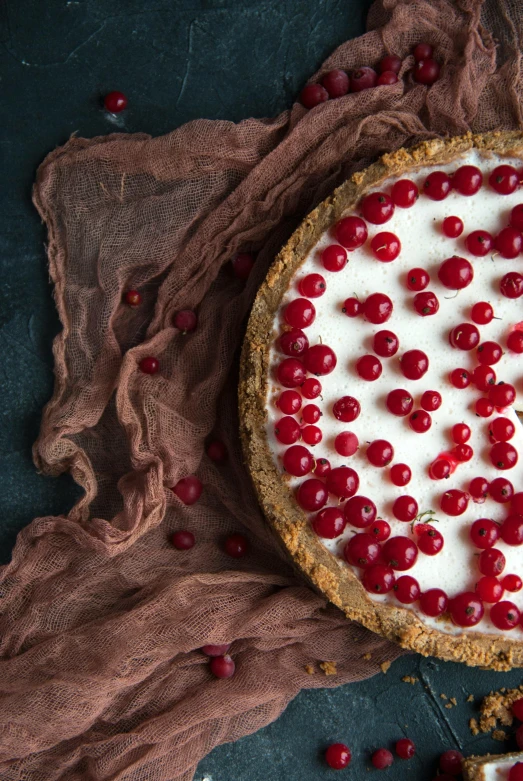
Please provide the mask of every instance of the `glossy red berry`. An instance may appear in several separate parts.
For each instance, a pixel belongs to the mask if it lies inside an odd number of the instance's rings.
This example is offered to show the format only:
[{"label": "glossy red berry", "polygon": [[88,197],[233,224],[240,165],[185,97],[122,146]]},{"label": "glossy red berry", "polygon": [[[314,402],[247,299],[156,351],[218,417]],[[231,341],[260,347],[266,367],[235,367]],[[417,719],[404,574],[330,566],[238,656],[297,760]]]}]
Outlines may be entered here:
[{"label": "glossy red berry", "polygon": [[433,292],[428,291],[419,293],[414,297],[413,302],[414,308],[419,315],[424,317],[434,315],[439,311],[439,302],[437,297]]},{"label": "glossy red berry", "polygon": [[483,617],[484,613],[483,603],[474,592],[463,592],[449,601],[449,612],[452,620],[455,625],[465,627],[473,626],[479,623]]},{"label": "glossy red berry", "polygon": [[393,756],[390,751],[384,748],[380,748],[373,753],[371,757],[371,761],[373,766],[377,769],[385,769],[389,767],[393,764]]},{"label": "glossy red berry", "polygon": [[328,496],[327,490],[325,484],[320,480],[316,478],[311,478],[300,484],[297,494],[297,500],[302,509],[309,511],[319,510],[326,504]]},{"label": "glossy red berry", "polygon": [[491,173],[489,177],[489,184],[498,194],[507,195],[513,193],[519,185],[519,176],[517,171],[512,165],[503,164],[496,167]]},{"label": "glossy red berry", "polygon": [[294,328],[301,329],[309,326],[314,322],[316,314],[315,308],[310,300],[303,298],[293,299],[285,308],[284,313],[285,321]]},{"label": "glossy red berry", "polygon": [[218,656],[211,658],[210,665],[210,670],[215,677],[219,679],[224,679],[231,678],[235,672],[235,663],[229,655],[222,656]]},{"label": "glossy red berry", "polygon": [[500,531],[500,526],[490,519],[477,519],[472,525],[470,529],[470,535],[472,543],[478,548],[485,550],[493,547],[499,537]]},{"label": "glossy red berry", "polygon": [[475,591],[479,598],[484,602],[491,604],[499,602],[503,595],[504,589],[502,585],[498,579],[492,576],[483,576],[476,584]]},{"label": "glossy red berry", "polygon": [[320,381],[315,378],[307,378],[302,384],[300,389],[302,394],[304,398],[311,399],[317,398],[322,393],[322,387]]},{"label": "glossy red berry", "polygon": [[414,380],[420,379],[428,371],[429,365],[429,361],[427,356],[422,350],[414,349],[404,353],[400,360],[400,367],[403,374],[407,379]]},{"label": "glossy red berry", "polygon": [[523,581],[521,577],[515,574],[509,574],[504,577],[502,581],[502,585],[505,590],[513,593],[520,591],[523,587]]},{"label": "glossy red berry", "polygon": [[394,517],[398,520],[404,522],[410,522],[418,515],[418,504],[413,497],[406,495],[402,495],[395,500],[392,510]]},{"label": "glossy red berry", "polygon": [[334,743],[328,747],[325,753],[325,762],[333,769],[338,770],[343,769],[348,766],[351,760],[351,753],[349,748],[345,744],[339,743]]},{"label": "glossy red berry", "polygon": [[[511,706],[511,710],[514,717],[523,722],[523,697],[513,702]],[[509,577],[512,577],[506,575],[505,580]]]},{"label": "glossy red berry", "polygon": [[357,92],[375,87],[377,82],[377,74],[375,70],[367,66],[363,66],[352,72],[350,78],[350,88],[351,92]]},{"label": "glossy red berry", "polygon": [[478,302],[472,307],[471,314],[471,318],[477,325],[484,325],[490,323],[494,316],[494,310],[490,303],[486,302]]},{"label": "glossy red berry", "polygon": [[490,619],[496,628],[506,631],[513,629],[518,625],[521,617],[520,611],[515,604],[509,601],[501,601],[493,605],[490,611]]},{"label": "glossy red berry", "polygon": [[421,593],[418,581],[410,575],[404,575],[397,579],[393,587],[395,596],[401,604],[412,604],[419,599]]},{"label": "glossy red berry", "polygon": [[354,455],[357,452],[359,445],[358,437],[352,432],[345,431],[337,435],[334,442],[334,446],[337,453],[342,456],[347,457]]},{"label": "glossy red berry", "polygon": [[403,208],[411,208],[417,200],[419,196],[419,190],[415,183],[408,179],[401,179],[394,183],[391,192],[391,197],[394,205]]},{"label": "glossy red berry", "polygon": [[478,362],[484,366],[486,365],[491,366],[499,362],[503,354],[501,346],[495,342],[491,341],[486,341],[479,345],[476,353]]},{"label": "glossy red berry", "polygon": [[354,496],[357,492],[359,485],[359,479],[356,471],[350,467],[342,466],[330,470],[326,477],[326,486],[328,491],[341,499],[346,499]]},{"label": "glossy red berry", "polygon": [[440,503],[441,510],[446,514],[452,516],[458,516],[464,513],[468,505],[469,497],[467,493],[458,489],[451,489],[444,493],[441,498]]},{"label": "glossy red berry", "polygon": [[452,347],[466,351],[471,350],[478,346],[480,339],[479,329],[475,325],[468,323],[461,323],[452,329],[449,336],[449,342]]},{"label": "glossy red berry", "polygon": [[376,86],[392,85],[398,82],[398,76],[395,72],[391,71],[385,71],[379,75],[376,84]]},{"label": "glossy red berry", "polygon": [[380,74],[389,71],[393,72],[397,74],[401,70],[402,60],[398,55],[390,54],[392,55],[387,55],[381,59],[378,65],[378,70]]},{"label": "glossy red berry", "polygon": [[376,519],[368,528],[368,532],[376,541],[380,542],[384,541],[389,538],[391,532],[391,528],[388,522],[382,519]]},{"label": "glossy red berry", "polygon": [[387,466],[392,460],[394,456],[394,450],[391,444],[385,440],[375,440],[369,444],[366,454],[368,460],[373,466],[382,467]]},{"label": "glossy red berry", "polygon": [[399,238],[393,233],[385,231],[375,235],[371,241],[371,248],[374,255],[379,261],[386,262],[391,262],[397,258],[401,250],[401,244]]},{"label": "glossy red berry", "polygon": [[387,540],[384,544],[382,550],[382,559],[394,570],[405,571],[412,568],[417,561],[418,553],[418,546],[410,539],[403,536],[396,536]]},{"label": "glossy red berry", "polygon": [[249,543],[246,537],[241,534],[237,533],[228,536],[224,542],[224,549],[227,555],[233,558],[241,558],[248,554],[249,547]]},{"label": "glossy red berry", "polygon": [[326,289],[326,283],[324,277],[316,273],[311,273],[299,281],[299,293],[306,298],[317,298],[323,295]]},{"label": "glossy red berry", "polygon": [[339,272],[345,267],[347,260],[347,251],[341,246],[333,244],[326,247],[321,254],[321,262],[326,270],[332,272]]},{"label": "glossy red berry", "polygon": [[491,416],[494,410],[494,406],[492,402],[485,398],[479,398],[475,403],[474,407],[476,415],[480,417],[487,418]]},{"label": "glossy red berry", "polygon": [[198,501],[201,495],[203,488],[201,481],[196,476],[192,475],[181,479],[171,489],[176,496],[186,505],[191,505]]},{"label": "glossy red berry", "polygon": [[445,479],[450,475],[451,471],[451,467],[450,463],[447,459],[443,458],[438,458],[429,466],[429,475],[431,479],[438,480]]},{"label": "glossy red berry", "polygon": [[346,526],[346,521],[341,510],[334,507],[326,507],[318,512],[312,521],[312,526],[317,535],[325,539],[334,539],[342,534]]},{"label": "glossy red berry", "polygon": [[126,109],[128,104],[128,100],[125,94],[119,91],[111,91],[104,96],[104,106],[107,111],[113,114],[117,114]]},{"label": "glossy red berry", "polygon": [[423,393],[421,399],[420,403],[422,408],[430,412],[435,411],[441,406],[442,400],[441,394],[437,391],[428,390]]},{"label": "glossy red berry", "polygon": [[396,742],[395,749],[396,753],[400,758],[405,759],[409,759],[413,757],[415,753],[415,745],[412,740],[407,738],[403,738]]},{"label": "glossy red berry", "polygon": [[425,529],[419,536],[417,540],[417,544],[420,551],[426,555],[433,556],[440,552],[444,545],[444,539],[442,534],[437,530],[429,526],[430,528]]},{"label": "glossy red berry", "polygon": [[300,385],[304,382],[306,375],[305,368],[302,362],[298,359],[289,357],[283,360],[279,365],[277,371],[277,378],[280,384],[287,388],[294,388]]},{"label": "glossy red berry", "polygon": [[451,181],[448,175],[441,171],[434,171],[428,175],[423,184],[423,191],[431,200],[440,201],[445,199],[449,195],[452,186]]},{"label": "glossy red berry", "polygon": [[516,392],[514,386],[509,383],[500,382],[499,384],[493,385],[489,388],[489,399],[495,406],[500,408],[507,407],[513,403],[516,397]]},{"label": "glossy red berry", "polygon": [[364,197],[361,203],[361,208],[363,216],[370,223],[380,225],[390,220],[394,212],[394,204],[391,198],[388,194],[381,192],[374,192]]},{"label": "glossy red berry", "polygon": [[515,353],[519,354],[523,353],[523,331],[515,330],[508,334],[507,341],[507,345],[508,349]]},{"label": "glossy red berry", "polygon": [[509,272],[502,277],[500,284],[500,293],[507,298],[512,299],[520,298],[523,294],[523,275],[517,272]]},{"label": "glossy red berry", "polygon": [[226,447],[224,443],[219,440],[213,440],[207,445],[206,452],[208,457],[213,461],[217,463],[222,463],[226,461],[228,457],[228,452]]},{"label": "glossy red berry", "polygon": [[483,182],[483,175],[480,169],[472,165],[463,165],[456,170],[452,177],[452,184],[454,189],[463,196],[471,196],[477,193],[481,187]]},{"label": "glossy red berry", "polygon": [[362,314],[364,310],[363,305],[358,299],[354,297],[350,297],[343,302],[342,312],[349,317],[356,317]]},{"label": "glossy red berry", "polygon": [[440,66],[438,62],[429,58],[416,62],[413,71],[413,77],[416,82],[428,86],[430,86],[438,80],[440,75]]},{"label": "glossy red berry", "polygon": [[361,409],[358,400],[350,396],[344,396],[335,402],[333,406],[333,415],[339,420],[345,422],[352,422],[359,416]]},{"label": "glossy red berry", "polygon": [[310,446],[314,446],[318,444],[322,441],[323,436],[322,432],[320,428],[314,425],[305,425],[301,430],[301,437],[303,441]]},{"label": "glossy red berry", "polygon": [[452,776],[460,775],[462,771],[462,765],[463,755],[458,750],[449,750],[440,755],[439,766],[441,771]]},{"label": "glossy red berry", "polygon": [[142,296],[140,292],[136,290],[130,290],[125,293],[124,299],[127,304],[132,307],[138,307],[142,302]]},{"label": "glossy red berry", "polygon": [[478,390],[487,391],[496,381],[496,373],[489,365],[480,365],[474,370],[472,378]]},{"label": "glossy red berry", "polygon": [[294,476],[301,477],[306,475],[312,470],[314,461],[312,456],[308,449],[300,445],[293,445],[286,450],[283,457],[283,466],[286,472]]},{"label": "glossy red berry", "polygon": [[484,477],[475,477],[470,482],[468,488],[468,492],[475,503],[483,503],[487,498],[489,490],[489,483]]},{"label": "glossy red berry", "polygon": [[280,395],[277,401],[277,405],[282,412],[286,415],[293,415],[300,411],[302,403],[301,395],[297,391],[291,390],[285,390]]},{"label": "glossy red berry", "polygon": [[320,459],[316,459],[316,465],[312,472],[319,477],[325,477],[329,473],[331,469],[331,465],[328,459],[322,458],[318,458]]},{"label": "glossy red berry", "polygon": [[406,416],[412,411],[413,403],[413,398],[407,390],[401,389],[396,389],[388,393],[386,401],[387,409],[393,414],[397,416]]},{"label": "glossy red berry", "polygon": [[372,593],[382,594],[387,593],[393,588],[395,578],[393,570],[385,564],[376,564],[364,571],[362,578],[362,583],[366,590]]},{"label": "glossy red berry", "polygon": [[349,77],[345,71],[340,69],[335,69],[330,71],[322,77],[321,82],[322,86],[327,90],[330,98],[336,98],[344,96],[348,93],[350,85]]},{"label": "glossy red berry", "polygon": [[464,228],[463,221],[459,217],[455,216],[449,216],[444,219],[442,225],[442,230],[445,236],[449,238],[455,238],[459,237],[462,233]]},{"label": "glossy red berry", "polygon": [[148,356],[143,358],[139,363],[139,368],[141,371],[143,373],[151,375],[158,373],[160,366],[158,359],[152,356]]},{"label": "glossy red berry", "polygon": [[468,441],[470,437],[471,433],[470,427],[464,423],[458,423],[453,426],[451,432],[453,441],[457,444],[462,444]]},{"label": "glossy red berry", "polygon": [[477,257],[483,257],[492,251],[494,240],[491,234],[483,230],[475,230],[468,235],[465,240],[465,245],[469,253]]},{"label": "glossy red berry", "polygon": [[306,109],[311,109],[322,103],[327,101],[329,98],[329,94],[325,88],[318,84],[310,84],[303,88],[300,94],[300,101]]},{"label": "glossy red berry", "polygon": [[378,559],[380,555],[380,546],[370,534],[366,533],[358,533],[349,539],[344,549],[344,557],[349,564],[362,568],[367,568],[372,566]]},{"label": "glossy red berry", "polygon": [[279,419],[275,424],[274,430],[276,438],[283,444],[290,445],[296,442],[300,438],[301,432],[299,424],[294,417],[286,416]]},{"label": "glossy red berry", "polygon": [[346,502],[344,509],[345,517],[348,523],[357,528],[365,528],[375,521],[377,513],[376,505],[367,497],[358,495],[351,498]]},{"label": "glossy red berry", "polygon": [[373,293],[365,301],[363,307],[363,312],[366,319],[373,324],[381,324],[387,321],[391,316],[393,309],[393,304],[390,298],[386,295],[382,293]]},{"label": "glossy red berry", "polygon": [[509,227],[503,228],[495,238],[494,246],[503,258],[510,259],[514,259],[521,253],[523,246],[523,237],[520,231],[511,226],[507,226]]},{"label": "glossy red berry", "polygon": [[338,221],[334,228],[336,238],[340,245],[345,248],[352,251],[362,246],[367,239],[368,233],[365,221],[359,217],[355,216],[349,216]]},{"label": "glossy red berry", "polygon": [[233,257],[231,262],[234,275],[239,279],[243,281],[247,280],[251,273],[255,263],[252,253],[242,252],[243,253],[238,253]]},{"label": "glossy red berry", "polygon": [[468,286],[472,281],[474,276],[473,267],[467,259],[458,256],[454,256],[445,260],[441,265],[438,271],[438,276],[442,284],[446,287],[453,290],[459,290]]},{"label": "glossy red berry", "polygon": [[420,599],[420,610],[426,615],[430,617],[437,617],[446,611],[448,604],[448,596],[444,591],[438,588],[432,588],[421,594]]},{"label": "glossy red berry", "polygon": [[331,373],[335,368],[337,363],[337,359],[333,350],[325,344],[311,346],[304,356],[303,361],[308,372],[317,376],[323,376]]},{"label": "glossy red berry", "polygon": [[515,430],[515,426],[512,420],[504,417],[498,417],[491,422],[489,426],[489,431],[495,441],[508,442],[514,436]]},{"label": "glossy red berry", "polygon": [[390,474],[391,482],[395,485],[401,487],[405,486],[410,482],[412,473],[410,468],[407,464],[399,463],[393,465],[390,470]]},{"label": "glossy red berry", "polygon": [[421,291],[426,288],[430,281],[430,277],[427,271],[422,268],[412,268],[407,274],[406,287],[412,291]]},{"label": "glossy red berry", "polygon": [[502,540],[507,544],[513,546],[519,546],[523,544],[523,515],[515,514],[510,514],[503,522],[500,529],[500,535]]},{"label": "glossy red berry", "polygon": [[226,654],[230,648],[231,644],[227,642],[226,644],[216,645],[209,644],[205,645],[201,648],[202,653],[209,657],[213,657],[222,656]]},{"label": "glossy red berry", "polygon": [[471,446],[467,444],[459,444],[454,447],[452,451],[453,456],[458,462],[462,463],[467,462],[471,460],[474,454],[474,452]]},{"label": "glossy red berry", "polygon": [[517,205],[512,209],[510,219],[510,225],[515,228],[519,230],[523,230],[523,203]]},{"label": "glossy red berry", "polygon": [[320,408],[313,404],[308,404],[303,408],[302,413],[302,421],[307,424],[313,424],[319,421],[319,420],[322,415]]},{"label": "glossy red berry", "polygon": [[307,336],[301,329],[294,329],[283,332],[279,338],[279,346],[281,351],[286,355],[294,357],[302,356],[309,349],[309,341]]},{"label": "glossy red berry", "polygon": [[399,345],[399,341],[396,335],[392,331],[386,330],[381,330],[374,335],[373,342],[373,349],[375,353],[381,357],[392,357],[398,351]]},{"label": "glossy red berry", "polygon": [[171,538],[172,543],[174,547],[178,550],[189,550],[194,546],[195,542],[195,538],[194,534],[185,530],[181,530],[174,533]]},{"label": "glossy red berry", "polygon": [[433,54],[433,48],[430,44],[426,43],[419,43],[414,48],[412,53],[416,62],[427,59],[431,58]]},{"label": "glossy red berry", "polygon": [[490,452],[490,459],[493,465],[498,469],[504,470],[513,468],[518,463],[518,451],[509,443],[501,442],[493,445]]},{"label": "glossy red berry", "polygon": [[367,381],[375,381],[382,375],[382,364],[377,357],[370,355],[364,355],[356,363],[356,372],[361,378]]},{"label": "glossy red berry", "polygon": [[174,315],[173,322],[174,327],[180,330],[184,334],[188,333],[196,329],[197,323],[197,314],[191,310],[181,310]]},{"label": "glossy red berry", "polygon": [[410,414],[409,420],[409,424],[411,429],[417,433],[424,433],[430,429],[432,424],[432,419],[429,413],[423,410],[418,410]]},{"label": "glossy red berry", "polygon": [[506,561],[504,554],[498,549],[490,547],[483,550],[478,559],[478,564],[481,575],[492,576],[496,577],[502,573],[505,567]]}]

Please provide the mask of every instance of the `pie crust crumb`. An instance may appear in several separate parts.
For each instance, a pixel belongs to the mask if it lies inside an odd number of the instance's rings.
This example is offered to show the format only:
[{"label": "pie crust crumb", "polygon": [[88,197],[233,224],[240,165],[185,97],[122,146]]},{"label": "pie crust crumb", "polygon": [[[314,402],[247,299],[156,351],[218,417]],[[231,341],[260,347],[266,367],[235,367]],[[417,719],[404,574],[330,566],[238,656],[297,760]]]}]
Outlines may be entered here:
[{"label": "pie crust crumb", "polygon": [[390,667],[392,663],[390,660],[386,660],[380,664],[380,667],[383,673],[386,674]]},{"label": "pie crust crumb", "polygon": [[335,675],[337,674],[337,667],[336,662],[330,661],[325,661],[320,663],[320,667],[323,671],[326,676]]}]

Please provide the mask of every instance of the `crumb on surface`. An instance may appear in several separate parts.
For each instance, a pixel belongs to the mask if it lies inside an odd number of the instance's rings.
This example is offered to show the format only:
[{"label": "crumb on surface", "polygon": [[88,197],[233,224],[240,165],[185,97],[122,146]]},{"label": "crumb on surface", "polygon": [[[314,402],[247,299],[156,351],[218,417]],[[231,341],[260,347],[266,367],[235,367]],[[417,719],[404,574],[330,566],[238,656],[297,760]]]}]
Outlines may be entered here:
[{"label": "crumb on surface", "polygon": [[440,697],[443,700],[447,700],[448,698],[446,694],[442,693],[441,692]]},{"label": "crumb on surface", "polygon": [[444,707],[447,709],[452,709],[453,707],[452,703],[451,702],[447,702],[449,703],[446,703]]},{"label": "crumb on surface", "polygon": [[506,732],[503,730],[498,730],[494,730],[492,734],[492,738],[497,741],[501,741],[502,742],[506,740],[507,738]]},{"label": "crumb on surface", "polygon": [[362,656],[363,659],[367,661],[371,660],[372,656],[372,655],[369,651]]},{"label": "crumb on surface", "polygon": [[474,702],[474,698],[475,699],[473,694],[469,694],[469,695],[466,700],[466,702]]},{"label": "crumb on surface", "polygon": [[408,675],[404,675],[401,680],[406,683],[413,685],[417,683],[419,679],[413,676]]},{"label": "crumb on surface", "polygon": [[380,664],[380,667],[383,673],[386,674],[389,669],[390,668],[392,663],[390,660],[386,660]]},{"label": "crumb on surface", "polygon": [[314,667],[312,664],[308,664],[306,665],[305,666],[305,672],[310,675],[314,674]]},{"label": "crumb on surface", "polygon": [[499,722],[503,726],[511,726],[513,722],[513,718],[511,710],[512,703],[523,697],[523,685],[515,689],[507,689],[504,687],[500,691],[492,692],[483,699],[480,708],[479,731],[485,733],[495,730]]},{"label": "crumb on surface", "polygon": [[477,720],[475,718],[471,718],[469,721],[469,727],[472,735],[474,736],[478,735],[480,731],[479,729]]},{"label": "crumb on surface", "polygon": [[453,706],[457,706],[457,699],[455,697],[451,697],[450,700],[450,704],[451,702]]},{"label": "crumb on surface", "polygon": [[335,675],[337,674],[337,667],[336,662],[330,661],[325,661],[320,663],[320,667],[323,671],[326,676]]}]

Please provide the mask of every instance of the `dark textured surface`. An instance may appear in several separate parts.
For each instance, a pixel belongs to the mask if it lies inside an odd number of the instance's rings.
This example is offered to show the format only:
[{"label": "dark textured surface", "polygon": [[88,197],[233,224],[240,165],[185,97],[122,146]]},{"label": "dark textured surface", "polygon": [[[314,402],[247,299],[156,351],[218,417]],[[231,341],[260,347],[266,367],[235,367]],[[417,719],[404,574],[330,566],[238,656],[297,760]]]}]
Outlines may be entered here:
[{"label": "dark textured surface", "polygon": [[[37,434],[41,409],[52,391],[52,339],[59,327],[46,270],[43,230],[29,197],[35,168],[47,152],[74,133],[85,136],[102,135],[117,129],[161,134],[196,116],[237,120],[250,116],[273,116],[289,105],[303,83],[335,45],[362,32],[368,0],[175,0],[46,0],[0,0],[0,99],[4,121],[0,127],[4,186],[0,194],[0,335],[2,355],[0,366],[0,561],[8,561],[17,531],[35,516],[67,511],[78,492],[69,478],[51,479],[38,476],[31,460],[31,445]],[[367,682],[332,690],[303,692],[276,723],[237,743],[219,748],[203,761],[195,778],[217,781],[304,781],[332,777],[366,779],[370,751],[408,734],[417,743],[418,757],[409,762],[398,761],[382,777],[395,780],[431,781],[437,754],[446,748],[463,747],[468,753],[501,749],[491,738],[471,738],[467,720],[476,713],[474,704],[464,702],[470,692],[480,697],[495,687],[520,684],[521,673],[495,674],[408,656]],[[337,776],[321,763],[321,750],[332,740],[344,740],[351,746],[354,758],[350,769]],[[130,106],[123,116],[111,120],[100,108],[99,95],[115,87],[129,94]],[[459,705],[447,710],[440,694],[456,697]],[[400,681],[405,674],[420,679],[413,685]]]}]

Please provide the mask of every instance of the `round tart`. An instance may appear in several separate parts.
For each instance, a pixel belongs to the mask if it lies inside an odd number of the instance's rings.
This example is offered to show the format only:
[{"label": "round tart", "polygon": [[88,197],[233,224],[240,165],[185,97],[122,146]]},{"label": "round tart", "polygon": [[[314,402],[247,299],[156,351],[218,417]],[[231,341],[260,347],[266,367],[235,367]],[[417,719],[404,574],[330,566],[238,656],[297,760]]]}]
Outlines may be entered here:
[{"label": "round tart", "polygon": [[523,665],[523,430],[516,414],[523,405],[523,132],[508,132],[431,141],[387,155],[346,182],[306,218],[277,257],[255,299],[243,348],[239,394],[242,444],[263,512],[303,574],[351,619],[415,652],[500,669]]}]

